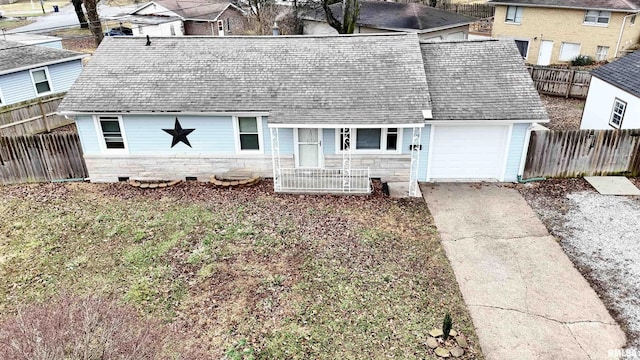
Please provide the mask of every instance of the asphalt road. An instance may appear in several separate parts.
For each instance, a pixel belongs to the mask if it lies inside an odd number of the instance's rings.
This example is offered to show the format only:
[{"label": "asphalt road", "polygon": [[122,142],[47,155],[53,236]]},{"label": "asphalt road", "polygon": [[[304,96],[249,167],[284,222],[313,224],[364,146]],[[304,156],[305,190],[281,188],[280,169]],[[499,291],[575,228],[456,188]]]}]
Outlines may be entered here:
[{"label": "asphalt road", "polygon": [[[46,15],[33,18],[36,20],[34,23],[8,31],[6,33],[25,33],[23,32],[35,33],[46,32],[58,28],[70,27],[80,25],[73,7],[70,3],[69,5],[62,7],[58,13],[51,12]],[[112,18],[129,13],[135,9],[135,5],[124,6],[120,7],[113,7],[101,4],[98,7],[98,11],[101,19]]]}]

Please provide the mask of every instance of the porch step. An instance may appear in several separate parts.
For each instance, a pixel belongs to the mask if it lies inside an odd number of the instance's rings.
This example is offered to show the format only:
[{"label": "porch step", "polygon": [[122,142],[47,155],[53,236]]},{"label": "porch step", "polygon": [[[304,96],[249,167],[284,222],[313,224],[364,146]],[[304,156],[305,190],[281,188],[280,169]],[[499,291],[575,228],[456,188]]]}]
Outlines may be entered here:
[{"label": "porch step", "polygon": [[261,178],[260,176],[253,176],[246,178],[240,179],[236,179],[238,178],[232,179],[227,177],[212,175],[210,178],[210,183],[218,187],[239,187],[250,186],[255,185],[260,182]]}]

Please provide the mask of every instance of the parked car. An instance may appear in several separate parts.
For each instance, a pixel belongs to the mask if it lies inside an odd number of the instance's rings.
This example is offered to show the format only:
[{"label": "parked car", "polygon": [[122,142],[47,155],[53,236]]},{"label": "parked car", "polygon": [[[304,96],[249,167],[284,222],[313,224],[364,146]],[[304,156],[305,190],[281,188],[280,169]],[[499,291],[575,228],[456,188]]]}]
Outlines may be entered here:
[{"label": "parked car", "polygon": [[121,26],[122,27],[117,27],[111,28],[107,33],[106,31],[105,36],[132,36],[133,34],[132,29],[127,27]]}]

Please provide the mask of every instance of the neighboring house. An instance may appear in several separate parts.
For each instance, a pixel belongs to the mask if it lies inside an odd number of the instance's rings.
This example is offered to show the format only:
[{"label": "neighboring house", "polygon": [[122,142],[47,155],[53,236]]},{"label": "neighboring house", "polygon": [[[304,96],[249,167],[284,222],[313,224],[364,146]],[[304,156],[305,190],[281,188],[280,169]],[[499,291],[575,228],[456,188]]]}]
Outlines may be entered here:
[{"label": "neighboring house", "polygon": [[61,114],[75,117],[91,182],[108,182],[126,179],[171,179],[191,177],[205,180],[233,169],[244,169],[273,179],[276,192],[329,191],[368,192],[370,177],[409,182],[412,196],[417,193],[417,181],[516,181],[524,158],[528,131],[533,124],[549,120],[515,45],[511,41],[445,42],[420,43],[416,34],[395,33],[371,35],[154,38],[148,47],[145,39],[132,37],[105,38],[84,71],[58,108]]},{"label": "neighboring house", "polygon": [[26,45],[22,43],[0,40],[0,106],[4,106],[33,99],[55,93],[64,92],[68,90],[82,71],[82,64],[81,59],[88,55],[71,51],[36,45]]},{"label": "neighboring house", "polygon": [[146,35],[155,36],[211,35],[216,36],[232,35],[243,30],[247,21],[245,11],[230,1],[210,0],[155,0],[141,6],[120,20],[132,23],[134,36],[142,36]]},{"label": "neighboring house", "polygon": [[566,63],[579,55],[591,56],[597,61],[613,59],[622,55],[624,50],[640,40],[640,19],[636,19],[640,6],[640,0],[591,0],[587,1],[571,0],[492,0],[488,3],[496,6],[492,33],[492,37],[514,39],[522,55],[529,64],[548,65],[552,63]]},{"label": "neighboring house", "polygon": [[636,51],[631,54],[591,71],[592,77],[584,109],[580,129],[640,129],[640,51]]},{"label": "neighboring house", "polygon": [[[473,23],[476,19],[416,3],[406,3],[371,1],[359,1],[360,9],[355,33],[374,33],[401,32],[418,33],[421,40],[462,40],[468,38],[469,24]],[[327,22],[324,11],[319,9],[303,17],[303,34],[308,35],[317,35],[338,34]],[[335,17],[341,21],[343,3],[339,2],[330,6]]]},{"label": "neighboring house", "polygon": [[62,39],[58,37],[42,35],[41,34],[23,33],[8,33],[3,35],[0,39],[4,40],[17,42],[29,45],[35,45],[46,46],[59,49],[63,49],[62,43]]}]

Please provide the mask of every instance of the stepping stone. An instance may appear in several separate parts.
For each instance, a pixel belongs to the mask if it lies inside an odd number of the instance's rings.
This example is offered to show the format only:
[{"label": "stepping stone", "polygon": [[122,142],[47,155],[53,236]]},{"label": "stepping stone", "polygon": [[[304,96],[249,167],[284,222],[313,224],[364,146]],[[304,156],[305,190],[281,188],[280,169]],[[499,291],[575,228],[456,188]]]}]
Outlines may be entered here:
[{"label": "stepping stone", "polygon": [[443,336],[443,332],[442,329],[435,328],[430,331],[429,330],[429,335],[433,337],[438,337]]},{"label": "stepping stone", "polygon": [[450,352],[453,357],[459,357],[463,355],[464,354],[464,350],[461,347],[457,346],[452,349],[451,350]]},{"label": "stepping stone", "polygon": [[436,338],[432,337],[428,337],[427,342],[428,347],[434,349],[438,347],[439,345],[439,344]]},{"label": "stepping stone", "polygon": [[435,354],[440,357],[446,358],[450,357],[450,353],[449,350],[446,349],[441,347],[437,347],[435,350]]},{"label": "stepping stone", "polygon": [[600,194],[607,195],[640,195],[640,190],[627,178],[623,176],[585,176],[584,179],[596,189]]},{"label": "stepping stone", "polygon": [[458,345],[463,348],[467,348],[468,346],[467,342],[462,336],[458,336],[455,338]]}]

